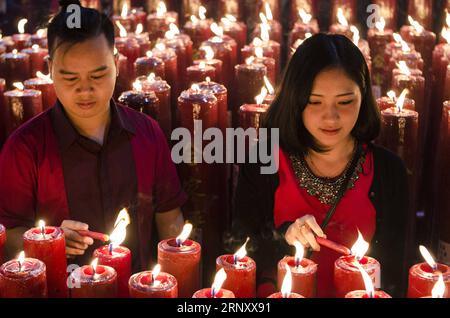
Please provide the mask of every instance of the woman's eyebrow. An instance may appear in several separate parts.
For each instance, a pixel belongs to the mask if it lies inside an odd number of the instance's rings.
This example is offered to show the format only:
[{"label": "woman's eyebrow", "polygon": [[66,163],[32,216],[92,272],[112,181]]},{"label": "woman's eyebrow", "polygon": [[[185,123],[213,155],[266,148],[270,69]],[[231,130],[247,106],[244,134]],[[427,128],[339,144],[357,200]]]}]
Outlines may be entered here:
[{"label": "woman's eyebrow", "polygon": [[[356,94],[353,92],[347,92],[349,93],[345,93],[337,95],[336,96],[336,97],[340,97],[345,96],[352,95]],[[311,96],[323,97],[325,95],[323,95],[312,93]]]}]

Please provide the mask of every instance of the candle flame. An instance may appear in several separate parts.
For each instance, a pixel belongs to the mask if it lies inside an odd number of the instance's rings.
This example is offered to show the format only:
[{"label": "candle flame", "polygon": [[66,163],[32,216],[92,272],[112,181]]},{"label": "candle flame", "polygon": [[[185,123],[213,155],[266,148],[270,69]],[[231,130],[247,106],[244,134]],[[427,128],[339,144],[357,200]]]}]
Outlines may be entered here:
[{"label": "candle flame", "polygon": [[205,52],[205,59],[209,61],[211,61],[214,57],[214,49],[213,51],[212,47],[208,46],[201,46],[203,47],[199,48]]},{"label": "candle flame", "polygon": [[209,83],[211,82],[211,79],[208,75],[205,80],[208,84]]},{"label": "candle flame", "polygon": [[439,273],[439,277],[432,290],[432,298],[443,298],[445,293],[446,287],[444,282],[442,273]]},{"label": "candle flame", "polygon": [[156,78],[155,72],[154,74],[153,72],[149,74],[147,78],[147,81],[152,82],[154,82]]},{"label": "candle flame", "polygon": [[142,84],[139,80],[135,80],[137,81],[134,81],[132,85],[134,90],[140,92],[142,92]]},{"label": "candle flame", "polygon": [[270,26],[268,24],[264,23],[260,25],[261,30],[261,34],[260,34],[262,42],[268,42],[270,40],[269,29],[270,31]]},{"label": "candle flame", "polygon": [[393,38],[396,43],[401,43],[403,40],[400,34],[398,33],[393,33]]},{"label": "candle flame", "polygon": [[407,42],[403,40],[402,39],[400,43],[402,47],[402,51],[405,52],[410,52],[411,50]]},{"label": "candle flame", "polygon": [[175,38],[175,34],[170,30],[169,30],[165,32],[165,38],[169,40],[171,40]]},{"label": "candle flame", "polygon": [[436,270],[437,266],[437,265],[434,259],[426,247],[422,245],[420,245],[419,248],[421,254],[430,267],[434,270]]},{"label": "candle flame", "polygon": [[38,44],[33,44],[32,47],[33,51],[38,51],[40,47],[39,46]]},{"label": "candle flame", "polygon": [[22,82],[14,82],[13,85],[15,87],[19,90],[22,90],[20,91],[24,90],[24,84],[23,86]]},{"label": "candle flame", "polygon": [[263,48],[259,46],[257,47],[255,47],[254,52],[256,57],[258,58],[262,58],[264,57],[263,52]]},{"label": "candle flame", "polygon": [[259,15],[260,19],[261,19],[261,23],[264,24],[268,24],[268,20],[264,13],[261,12]]},{"label": "candle flame", "polygon": [[38,29],[36,33],[37,35],[37,36],[41,38],[46,36],[47,32],[47,29],[39,29],[39,31]]},{"label": "candle flame", "polygon": [[356,45],[358,45],[360,40],[360,33],[357,27],[353,25],[352,26],[351,24],[350,29],[353,34],[353,43]]},{"label": "candle flame", "polygon": [[210,28],[213,33],[217,36],[222,38],[223,36],[223,28],[218,25],[218,24],[214,22],[214,23],[211,24]]},{"label": "candle flame", "polygon": [[227,277],[227,275],[223,267],[216,273],[211,289],[211,293],[213,297],[214,298],[220,290],[223,284]]},{"label": "candle flame", "polygon": [[307,13],[303,8],[298,10],[298,14],[304,24],[308,24],[312,19],[312,15],[308,13]]},{"label": "candle flame", "polygon": [[149,50],[149,51],[146,52],[146,56],[149,58],[152,58],[153,56],[153,52]]},{"label": "candle flame", "polygon": [[395,101],[396,99],[396,93],[392,90],[391,90],[387,92],[387,96],[392,100]]},{"label": "candle flame", "polygon": [[450,28],[448,27],[443,27],[441,34],[442,38],[444,38],[449,45],[450,43]]},{"label": "candle flame", "polygon": [[205,69],[206,67],[206,63],[203,61],[201,61],[198,65],[200,69]]},{"label": "candle flame", "polygon": [[127,2],[124,2],[123,7],[122,5],[121,16],[123,19],[127,17],[128,13],[128,6]]},{"label": "candle flame", "polygon": [[181,34],[180,33],[180,31],[176,24],[172,23],[170,23],[169,28],[170,31],[175,35]]},{"label": "candle flame", "polygon": [[406,96],[409,92],[408,89],[404,89],[398,99],[397,98],[396,106],[399,112],[401,112],[403,109]]},{"label": "candle flame", "polygon": [[263,45],[263,41],[258,37],[255,37],[252,42],[253,46],[260,47]]},{"label": "candle flame", "polygon": [[[225,15],[226,19],[227,19],[231,22],[237,22],[236,16],[235,18],[234,16],[230,14],[227,14]],[[449,25],[450,27],[450,24]]]},{"label": "candle flame", "polygon": [[156,265],[155,265],[151,272],[153,282],[154,281],[156,280],[158,276],[161,271],[161,266],[162,265],[158,264]]},{"label": "candle flame", "polygon": [[303,259],[304,253],[304,248],[302,244],[298,241],[295,241],[294,244],[296,250],[295,257],[295,262],[296,264],[300,264],[301,260]]},{"label": "candle flame", "polygon": [[274,89],[272,85],[267,77],[268,76],[264,76],[265,87],[267,88],[268,93],[272,95],[273,93],[274,95]]},{"label": "candle flame", "polygon": [[204,6],[200,6],[198,10],[199,17],[201,20],[205,20],[206,18],[206,13],[207,11],[205,7]]},{"label": "candle flame", "polygon": [[200,87],[199,85],[194,83],[195,84],[192,84],[190,89],[196,92],[199,92],[200,91]]},{"label": "candle flame", "polygon": [[130,224],[130,220],[129,215],[126,209],[122,209],[119,213],[114,225],[114,229],[112,233],[110,235],[110,241],[113,247],[117,247],[118,246],[125,240],[126,236],[126,227]]},{"label": "candle flame", "polygon": [[116,25],[119,29],[120,37],[123,38],[123,37],[127,37],[127,32],[126,30],[120,22],[121,21],[116,21]]},{"label": "candle flame", "polygon": [[143,31],[143,25],[140,23],[139,23],[136,28],[135,34],[138,35],[140,35]]},{"label": "candle flame", "polygon": [[447,27],[449,27],[450,29],[450,15],[447,9],[445,10],[446,14],[446,21]]},{"label": "candle flame", "polygon": [[166,49],[166,45],[164,43],[160,42],[156,44],[155,47],[158,51],[165,51]]},{"label": "candle flame", "polygon": [[291,292],[292,286],[292,274],[290,268],[286,263],[285,265],[286,272],[285,275],[281,288],[281,293],[283,298],[289,298]]},{"label": "candle flame", "polygon": [[245,64],[248,65],[250,65],[254,62],[255,58],[254,56],[252,56],[248,57],[245,61]]},{"label": "candle flame", "polygon": [[358,268],[363,278],[364,283],[367,295],[370,298],[374,298],[375,292],[372,280],[368,273],[365,270],[359,263],[355,263]]},{"label": "candle flame", "polygon": [[114,56],[115,56],[119,53],[116,47],[115,46],[113,52]]},{"label": "candle flame", "polygon": [[245,242],[233,256],[234,262],[236,263],[242,259],[247,255],[246,246],[250,238],[248,236]]},{"label": "candle flame", "polygon": [[21,269],[25,259],[25,255],[24,251],[21,251],[18,256],[17,260],[19,264],[19,269]]},{"label": "candle flame", "polygon": [[25,19],[21,19],[18,23],[18,30],[20,34],[23,34],[25,32],[24,27],[25,29],[25,25],[28,21],[28,20],[24,18]]},{"label": "candle flame", "polygon": [[262,104],[264,100],[267,95],[267,91],[266,87],[263,87],[261,90],[260,94],[255,97],[256,104]]},{"label": "candle flame", "polygon": [[409,23],[413,26],[416,31],[416,32],[421,33],[425,30],[424,29],[422,25],[417,21],[412,18],[412,17],[408,15],[408,19]]},{"label": "candle flame", "polygon": [[356,242],[354,244],[351,249],[352,255],[356,255],[355,256],[358,261],[363,258],[369,247],[369,246],[368,242],[365,241],[362,235],[358,229],[358,238]]},{"label": "candle flame", "polygon": [[36,77],[50,82],[52,83],[53,81],[51,79],[50,74],[46,75],[39,71],[36,72]]},{"label": "candle flame", "polygon": [[182,231],[179,236],[176,237],[176,241],[177,245],[181,246],[186,240],[189,236],[191,232],[193,227],[192,224],[188,223],[184,224]]},{"label": "candle flame", "polygon": [[265,2],[265,9],[267,20],[271,21],[273,20],[273,16],[272,11],[270,7],[269,3]]},{"label": "candle flame", "polygon": [[409,68],[406,63],[406,61],[398,61],[400,62],[396,63],[397,68],[400,70],[401,74],[408,75],[408,76],[411,75],[410,69]]},{"label": "candle flame", "polygon": [[165,1],[159,1],[159,2],[156,9],[156,13],[157,17],[163,17],[167,12],[167,8],[164,2]]},{"label": "candle flame", "polygon": [[196,16],[192,15],[191,15],[190,19],[193,24],[197,24],[199,20]]},{"label": "candle flame", "polygon": [[379,32],[383,32],[386,24],[385,20],[382,16],[380,19],[380,20],[375,23],[375,27],[377,28]]},{"label": "candle flame", "polygon": [[98,263],[98,258],[96,258],[91,262],[91,266],[93,270],[94,275],[96,272],[97,267]]},{"label": "candle flame", "polygon": [[338,8],[337,11],[337,17],[339,24],[340,24],[347,27],[348,26],[348,22],[345,16],[342,8]]}]

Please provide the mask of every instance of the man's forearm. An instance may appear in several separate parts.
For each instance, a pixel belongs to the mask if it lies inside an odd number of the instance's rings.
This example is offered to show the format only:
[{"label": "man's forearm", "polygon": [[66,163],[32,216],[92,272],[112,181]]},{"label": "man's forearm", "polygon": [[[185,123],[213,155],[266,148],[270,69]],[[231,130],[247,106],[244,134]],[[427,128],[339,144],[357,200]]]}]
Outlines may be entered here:
[{"label": "man's forearm", "polygon": [[5,246],[5,254],[6,260],[10,260],[11,259],[16,258],[19,253],[19,252],[23,250],[23,235],[27,229],[26,227],[15,227],[17,228],[7,229],[6,232],[7,238]]}]

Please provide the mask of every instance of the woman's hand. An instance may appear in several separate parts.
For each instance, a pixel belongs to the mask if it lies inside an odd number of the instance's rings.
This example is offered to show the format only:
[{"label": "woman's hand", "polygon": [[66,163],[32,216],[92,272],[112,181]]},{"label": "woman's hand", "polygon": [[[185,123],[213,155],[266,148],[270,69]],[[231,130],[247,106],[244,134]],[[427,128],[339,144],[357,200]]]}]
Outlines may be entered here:
[{"label": "woman's hand", "polygon": [[65,237],[66,249],[66,255],[69,259],[75,257],[79,255],[83,255],[88,246],[93,244],[93,239],[89,237],[82,236],[76,231],[83,230],[88,230],[89,225],[81,222],[70,220],[64,220],[61,224],[61,228],[63,229]]},{"label": "woman's hand", "polygon": [[290,225],[285,234],[285,239],[289,245],[294,245],[294,241],[298,241],[305,247],[311,247],[315,251],[320,251],[320,246],[315,239],[315,235],[321,237],[326,238],[326,236],[323,232],[319,225],[318,225],[314,216],[308,214],[302,217],[297,219],[294,223]]}]

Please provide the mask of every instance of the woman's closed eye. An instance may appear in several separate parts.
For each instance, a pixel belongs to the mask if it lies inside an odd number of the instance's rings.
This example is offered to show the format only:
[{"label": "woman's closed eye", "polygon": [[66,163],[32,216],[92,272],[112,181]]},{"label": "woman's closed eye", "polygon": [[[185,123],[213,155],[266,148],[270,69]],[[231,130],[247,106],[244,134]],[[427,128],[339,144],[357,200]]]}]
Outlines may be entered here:
[{"label": "woman's closed eye", "polygon": [[309,100],[308,103],[308,104],[312,105],[316,105],[321,104],[321,101],[313,101]]},{"label": "woman's closed eye", "polygon": [[342,105],[346,105],[350,104],[355,100],[351,99],[353,100],[340,101],[339,104]]}]

